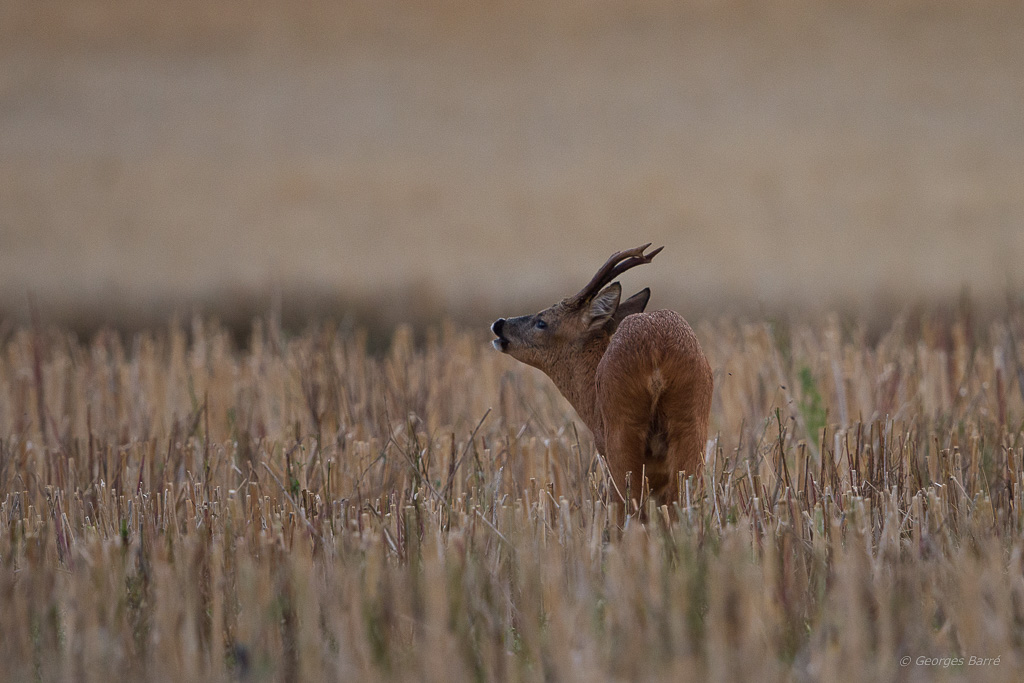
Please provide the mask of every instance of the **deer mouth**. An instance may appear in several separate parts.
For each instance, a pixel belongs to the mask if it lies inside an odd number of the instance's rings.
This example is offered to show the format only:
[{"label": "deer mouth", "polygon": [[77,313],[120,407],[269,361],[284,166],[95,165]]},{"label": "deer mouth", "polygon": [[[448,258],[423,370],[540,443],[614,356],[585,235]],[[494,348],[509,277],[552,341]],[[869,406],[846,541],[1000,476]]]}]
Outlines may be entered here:
[{"label": "deer mouth", "polygon": [[491,342],[492,346],[497,350],[504,353],[508,351],[509,341],[503,336],[502,332],[505,321],[503,318],[494,322],[491,326],[491,331],[498,337]]}]

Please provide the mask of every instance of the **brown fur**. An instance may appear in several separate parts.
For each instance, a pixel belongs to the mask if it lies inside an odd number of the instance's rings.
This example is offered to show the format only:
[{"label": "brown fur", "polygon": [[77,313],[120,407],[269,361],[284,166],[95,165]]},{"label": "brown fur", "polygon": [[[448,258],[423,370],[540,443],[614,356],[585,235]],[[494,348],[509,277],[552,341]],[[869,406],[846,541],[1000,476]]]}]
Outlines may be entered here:
[{"label": "brown fur", "polygon": [[644,472],[654,493],[663,501],[676,498],[676,471],[697,474],[703,463],[713,386],[711,369],[690,326],[676,312],[664,310],[627,316],[613,336],[596,370],[595,391],[600,410],[600,421],[591,427],[596,436],[600,429],[606,458],[613,477],[622,486],[627,471]]},{"label": "brown fur", "polygon": [[712,371],[691,328],[679,314],[671,311],[642,312],[649,296],[648,289],[619,304],[620,286],[615,282],[597,295],[567,299],[535,315],[496,321],[492,328],[499,338],[493,343],[501,350],[547,374],[594,434],[596,448],[604,455],[617,488],[625,495],[626,472],[632,472],[637,483],[642,472],[648,479],[652,493],[663,503],[677,498],[676,473],[698,474],[703,464],[713,386]]}]

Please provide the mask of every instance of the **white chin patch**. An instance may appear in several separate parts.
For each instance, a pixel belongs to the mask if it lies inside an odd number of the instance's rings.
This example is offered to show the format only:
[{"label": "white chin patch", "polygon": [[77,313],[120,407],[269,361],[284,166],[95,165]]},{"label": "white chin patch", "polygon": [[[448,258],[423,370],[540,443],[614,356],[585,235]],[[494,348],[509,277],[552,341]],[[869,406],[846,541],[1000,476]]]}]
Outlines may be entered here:
[{"label": "white chin patch", "polygon": [[504,340],[500,339],[495,339],[491,341],[493,348],[501,352],[505,352]]}]

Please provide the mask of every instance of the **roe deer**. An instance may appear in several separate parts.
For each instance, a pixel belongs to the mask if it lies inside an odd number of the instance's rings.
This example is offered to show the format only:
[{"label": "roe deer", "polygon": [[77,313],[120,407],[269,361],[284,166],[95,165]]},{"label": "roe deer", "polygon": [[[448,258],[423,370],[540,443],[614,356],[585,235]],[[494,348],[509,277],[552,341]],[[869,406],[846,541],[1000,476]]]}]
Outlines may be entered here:
[{"label": "roe deer", "polygon": [[619,495],[625,495],[626,476],[629,471],[638,486],[645,475],[653,493],[662,503],[677,499],[676,472],[698,474],[703,462],[713,387],[712,370],[689,324],[677,313],[666,310],[644,313],[650,294],[649,287],[620,303],[621,287],[614,279],[630,268],[649,263],[662,247],[645,254],[649,244],[614,254],[580,292],[536,314],[494,321],[490,328],[497,338],[491,343],[498,350],[547,374],[593,433],[597,449],[604,456]]}]

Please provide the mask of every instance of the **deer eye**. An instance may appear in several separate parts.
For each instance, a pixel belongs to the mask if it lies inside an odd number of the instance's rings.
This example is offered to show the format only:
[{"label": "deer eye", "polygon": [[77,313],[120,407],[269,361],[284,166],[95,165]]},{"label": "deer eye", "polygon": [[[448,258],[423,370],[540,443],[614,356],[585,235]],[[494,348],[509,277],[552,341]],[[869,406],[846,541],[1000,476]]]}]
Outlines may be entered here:
[{"label": "deer eye", "polygon": [[549,326],[547,324],[544,320],[540,319],[536,321],[535,326],[538,329],[545,329]]}]

